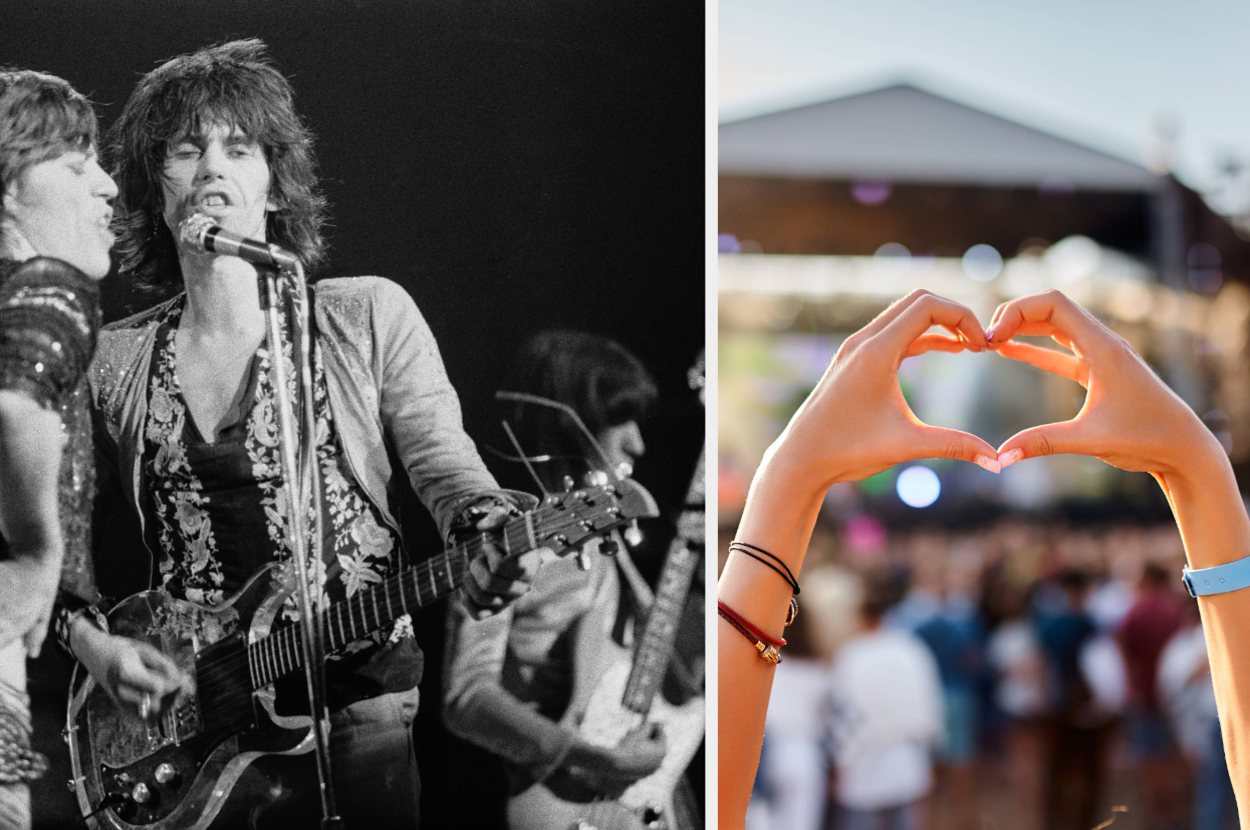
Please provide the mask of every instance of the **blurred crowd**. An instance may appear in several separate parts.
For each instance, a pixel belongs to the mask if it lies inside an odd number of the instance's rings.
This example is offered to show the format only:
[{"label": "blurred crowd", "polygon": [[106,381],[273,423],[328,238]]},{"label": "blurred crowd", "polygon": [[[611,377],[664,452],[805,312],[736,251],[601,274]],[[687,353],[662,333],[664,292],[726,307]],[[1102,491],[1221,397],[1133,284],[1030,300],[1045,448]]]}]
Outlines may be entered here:
[{"label": "blurred crowd", "polygon": [[1236,808],[1224,757],[1198,607],[1179,581],[1185,554],[1175,525],[1086,528],[1012,520],[979,529],[882,532],[876,544],[854,546],[832,532],[816,533],[804,567],[800,615],[790,629],[773,685],[761,762],[748,815],[748,830],[966,830],[1001,827],[1023,830],[1091,830],[1100,827],[1217,830],[1236,825]]}]

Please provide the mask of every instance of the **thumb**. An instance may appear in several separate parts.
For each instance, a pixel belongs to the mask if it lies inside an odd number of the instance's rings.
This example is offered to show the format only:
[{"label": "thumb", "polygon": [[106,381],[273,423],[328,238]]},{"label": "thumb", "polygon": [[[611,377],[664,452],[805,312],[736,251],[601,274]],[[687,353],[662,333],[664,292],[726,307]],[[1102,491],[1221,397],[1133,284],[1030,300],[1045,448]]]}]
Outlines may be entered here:
[{"label": "thumb", "polygon": [[1039,426],[1024,430],[1009,439],[999,448],[997,459],[1002,469],[1023,459],[1065,453],[1084,453],[1084,439],[1079,421],[1068,421]]},{"label": "thumb", "polygon": [[956,430],[923,425],[921,429],[921,437],[917,444],[915,458],[946,458],[969,461],[995,473],[1000,471],[997,451],[984,440],[974,435]]}]

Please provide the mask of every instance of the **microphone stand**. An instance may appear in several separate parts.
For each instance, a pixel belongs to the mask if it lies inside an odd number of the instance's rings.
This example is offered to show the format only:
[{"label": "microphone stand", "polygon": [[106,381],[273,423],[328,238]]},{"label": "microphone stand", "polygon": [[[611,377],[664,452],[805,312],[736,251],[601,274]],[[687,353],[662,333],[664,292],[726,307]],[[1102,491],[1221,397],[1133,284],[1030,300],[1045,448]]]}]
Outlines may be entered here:
[{"label": "microphone stand", "polygon": [[[313,571],[309,563],[321,560],[321,496],[316,477],[316,436],[313,397],[307,285],[302,266],[297,260],[293,268],[284,267],[280,274],[271,267],[257,266],[263,282],[261,294],[267,321],[267,339],[279,426],[279,448],[283,471],[283,486],[289,511],[291,542],[300,611],[301,653],[303,660],[313,726],[322,815],[321,827],[325,830],[342,830],[343,824],[336,807],[329,755],[329,719],[324,682],[325,650],[321,614],[314,608],[308,585]],[[281,274],[288,289],[291,313],[291,330],[299,332],[298,343],[291,344],[299,371],[304,450],[299,454],[294,412],[288,390],[279,316],[280,294],[278,280]],[[307,533],[305,512],[311,504],[300,497],[310,493],[314,527],[312,535]]]}]

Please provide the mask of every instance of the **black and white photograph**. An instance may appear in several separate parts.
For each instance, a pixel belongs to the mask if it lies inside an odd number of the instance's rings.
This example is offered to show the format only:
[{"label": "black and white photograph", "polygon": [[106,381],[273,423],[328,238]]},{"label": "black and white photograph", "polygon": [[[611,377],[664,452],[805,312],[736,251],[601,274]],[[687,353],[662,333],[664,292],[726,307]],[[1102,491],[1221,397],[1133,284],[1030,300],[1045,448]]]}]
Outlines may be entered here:
[{"label": "black and white photograph", "polygon": [[171,830],[186,828],[703,828],[705,819],[705,11],[702,4],[327,1],[205,4],[132,0],[103,4],[34,0],[6,7],[0,27],[0,827]]}]

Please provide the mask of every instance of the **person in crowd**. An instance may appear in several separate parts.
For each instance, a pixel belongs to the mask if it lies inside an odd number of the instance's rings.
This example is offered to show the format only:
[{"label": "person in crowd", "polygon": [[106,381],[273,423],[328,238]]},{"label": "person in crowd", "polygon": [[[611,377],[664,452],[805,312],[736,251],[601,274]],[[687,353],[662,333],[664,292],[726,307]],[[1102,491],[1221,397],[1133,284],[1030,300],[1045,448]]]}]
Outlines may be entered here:
[{"label": "person in crowd", "polygon": [[948,562],[938,586],[939,593],[932,598],[933,612],[917,620],[913,632],[930,650],[937,662],[941,679],[944,725],[944,738],[936,752],[939,774],[951,792],[949,813],[956,828],[974,827],[977,821],[975,812],[976,788],[974,757],[979,745],[980,710],[978,688],[984,669],[984,634],[981,616],[967,585],[958,584],[960,570]]},{"label": "person in crowd", "polygon": [[[546,827],[564,824],[537,811],[544,802],[535,793],[541,787],[554,793],[587,791],[599,798],[615,799],[630,785],[658,770],[666,754],[666,738],[648,726],[632,732],[616,746],[599,746],[578,731],[575,720],[613,655],[627,655],[653,596],[631,560],[626,544],[617,538],[614,557],[598,555],[593,548],[582,555],[547,563],[531,591],[511,608],[487,620],[477,621],[461,608],[450,608],[444,681],[444,718],[450,731],[502,758],[508,773],[512,801],[508,809],[510,827]],[[532,337],[519,353],[504,390],[537,396],[574,409],[607,457],[603,459],[564,413],[531,404],[520,404],[509,419],[523,450],[547,459],[535,466],[545,490],[560,492],[565,475],[579,483],[590,473],[631,467],[646,450],[640,425],[658,397],[654,381],[639,360],[616,341],[579,331],[548,331]],[[690,789],[679,784],[673,815],[664,819],[677,830],[701,826]],[[679,689],[679,699],[697,693],[693,688]]]},{"label": "person in crowd", "polygon": [[902,595],[897,579],[888,574],[871,573],[866,579],[864,597],[860,607],[860,632],[843,644],[835,658],[832,673],[832,728],[836,774],[836,801],[839,808],[839,827],[843,830],[912,830],[920,825],[920,803],[933,786],[932,752],[943,737],[943,701],[938,664],[924,643],[908,632],[883,626],[883,617]]},{"label": "person in crowd", "polygon": [[1111,738],[1111,712],[1102,706],[1088,671],[1089,648],[1097,640],[1098,628],[1086,607],[1091,590],[1091,579],[1083,570],[1071,568],[1060,574],[1062,597],[1056,607],[1042,611],[1037,622],[1037,639],[1044,659],[1048,707],[1045,730],[1044,799],[1043,826],[1048,830],[1077,830],[1095,825],[1106,775],[1107,755]]},{"label": "person in crowd", "polygon": [[[1049,290],[1003,303],[986,329],[969,308],[919,289],[900,300],[843,343],[818,384],[765,455],[754,477],[736,539],[768,552],[790,576],[799,573],[811,530],[830,484],[862,479],[905,461],[931,456],[974,462],[994,473],[1035,457],[1059,453],[1085,453],[1125,470],[1150,472],[1163,489],[1176,518],[1201,604],[1226,751],[1240,801],[1250,803],[1250,704],[1250,654],[1239,645],[1250,622],[1250,592],[1220,589],[1218,581],[1200,572],[1236,562],[1250,550],[1250,524],[1225,450],[1192,410],[1166,386],[1129,344],[1060,292]],[[719,585],[719,601],[755,630],[734,625],[726,616],[719,625],[719,718],[723,726],[718,743],[720,820],[726,828],[741,827],[760,746],[774,664],[768,646],[780,640],[794,595],[792,582],[752,557],[734,552],[728,557]],[[925,425],[912,414],[898,385],[897,370],[904,358],[929,351],[994,351],[1081,384],[1088,391],[1083,406],[1071,421],[1028,428],[995,448],[972,434]],[[1052,336],[1068,352],[1013,341],[1017,335]],[[945,327],[947,334],[930,333],[933,326]]]},{"label": "person in crowd", "polygon": [[[787,658],[778,668],[773,694],[770,699],[766,727],[768,747],[761,760],[759,775],[764,780],[756,787],[769,794],[759,802],[760,819],[751,821],[753,830],[824,830],[828,766],[828,742],[832,700],[831,667],[818,653],[810,633],[811,617],[806,615],[797,619],[787,632]],[[758,811],[753,799],[751,811]]]},{"label": "person in crowd", "polygon": [[55,606],[59,618],[79,611],[96,598],[90,571],[90,508],[94,482],[86,370],[95,347],[99,318],[96,282],[110,271],[112,202],[118,189],[98,163],[97,122],[90,103],[64,80],[47,74],[22,69],[0,69],[0,827],[24,830],[32,823],[28,783],[44,773],[48,761],[30,747],[31,718],[26,685],[26,659],[39,655]]},{"label": "person in crowd", "polygon": [[1123,655],[1128,679],[1128,704],[1125,714],[1125,724],[1130,751],[1139,771],[1143,805],[1152,822],[1166,827],[1180,819],[1176,814],[1183,804],[1179,788],[1182,770],[1177,769],[1175,746],[1169,725],[1158,699],[1157,684],[1160,656],[1165,646],[1182,625],[1182,611],[1172,575],[1161,565],[1153,561],[1145,563],[1132,606],[1118,627],[1115,636]]},{"label": "person in crowd", "polygon": [[1002,747],[1012,790],[1012,802],[1019,807],[1020,830],[1033,830],[1040,825],[1042,810],[1043,729],[1042,720],[1047,705],[1045,665],[1032,617],[1032,586],[1022,587],[1002,575],[1001,569],[996,569],[994,578],[987,583],[986,600],[992,600],[1000,620],[987,639],[986,656],[993,675],[993,702],[996,710],[1005,720]]},{"label": "person in crowd", "polygon": [[[263,566],[291,559],[290,509],[283,494],[271,369],[275,349],[266,340],[257,269],[244,259],[202,250],[177,230],[191,215],[202,214],[230,233],[279,245],[312,271],[324,261],[325,200],[318,187],[311,134],[293,107],[293,91],[258,39],[225,43],[174,58],[142,77],[109,134],[118,183],[123,271],[148,284],[181,291],[172,299],[105,329],[91,373],[101,464],[101,514],[134,518],[143,534],[133,548],[151,552],[147,573],[129,573],[136,585],[212,606],[224,602]],[[368,277],[319,281],[312,287],[312,365],[315,478],[321,512],[323,561],[313,563],[315,596],[334,603],[354,595],[401,568],[405,554],[393,501],[397,486],[411,486],[449,540],[493,534],[529,500],[498,488],[462,427],[460,407],[429,328],[406,291],[387,279]],[[330,656],[325,676],[331,726],[330,751],[339,811],[349,826],[418,826],[420,785],[411,733],[423,663],[408,616]],[[106,631],[81,614],[65,630],[68,646],[99,683],[140,717],[159,716],[190,683],[166,657]],[[252,826],[313,826],[321,812],[311,754],[297,760],[269,757],[254,762],[243,775],[261,792],[283,795],[274,809],[219,821],[250,821]],[[475,615],[495,614],[526,591],[538,566],[539,552],[504,558],[488,544],[471,561],[461,599]],[[303,678],[295,673],[277,683],[278,714],[307,712]],[[283,341],[295,342],[293,316],[284,314]],[[293,599],[278,615],[282,623],[298,617]]]},{"label": "person in crowd", "polygon": [[1194,781],[1192,819],[1193,830],[1222,830],[1236,823],[1236,805],[1223,745],[1205,640],[1197,602],[1184,603],[1181,625],[1163,649],[1159,659],[1157,685],[1158,699],[1168,715],[1172,730],[1193,774]]}]

